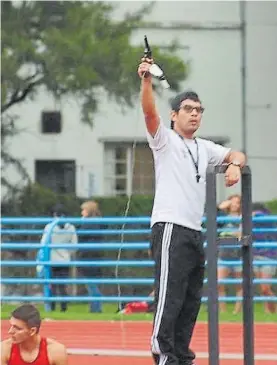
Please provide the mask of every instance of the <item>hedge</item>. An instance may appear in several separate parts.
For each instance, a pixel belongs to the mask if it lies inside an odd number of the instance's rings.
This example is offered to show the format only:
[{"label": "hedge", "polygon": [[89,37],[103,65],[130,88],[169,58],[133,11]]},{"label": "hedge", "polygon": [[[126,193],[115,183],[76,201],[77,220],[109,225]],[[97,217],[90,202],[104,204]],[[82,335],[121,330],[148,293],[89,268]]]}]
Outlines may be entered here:
[{"label": "hedge", "polygon": [[[52,207],[58,202],[63,204],[69,216],[80,216],[80,206],[83,201],[88,200],[87,198],[80,198],[74,195],[64,194],[58,194],[35,183],[27,187],[17,196],[2,202],[2,216],[49,216]],[[124,196],[119,196],[115,197],[93,197],[99,204],[103,216],[123,216],[127,205],[128,197]],[[153,196],[145,195],[133,195],[131,198],[131,202],[128,216],[150,216],[153,203]],[[270,210],[273,214],[277,214],[277,198],[275,199],[264,203]]]}]

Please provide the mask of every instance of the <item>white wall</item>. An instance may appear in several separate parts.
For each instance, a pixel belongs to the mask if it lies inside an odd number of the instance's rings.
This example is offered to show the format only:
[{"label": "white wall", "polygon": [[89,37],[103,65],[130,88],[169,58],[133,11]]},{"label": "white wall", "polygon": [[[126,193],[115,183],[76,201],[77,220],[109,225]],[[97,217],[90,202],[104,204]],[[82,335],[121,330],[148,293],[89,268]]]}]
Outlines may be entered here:
[{"label": "white wall", "polygon": [[[34,159],[75,159],[78,166],[77,175],[77,194],[85,197],[88,193],[88,173],[94,173],[96,186],[95,195],[103,194],[103,146],[99,139],[112,138],[145,138],[145,129],[138,100],[138,105],[123,116],[120,108],[109,100],[103,98],[93,129],[80,123],[80,112],[77,102],[65,100],[60,104],[55,105],[54,99],[41,90],[35,101],[17,108],[20,118],[20,126],[23,130],[19,136],[12,139],[10,149],[14,154],[23,158],[30,175],[34,178]],[[199,93],[206,109],[199,134],[203,136],[228,136],[232,147],[240,149],[242,145],[241,90],[240,49],[240,34],[238,29],[224,30],[210,30],[200,29],[194,30],[166,28],[162,29],[142,29],[134,33],[132,40],[133,44],[141,44],[143,49],[143,35],[147,33],[150,43],[164,45],[177,38],[183,47],[179,51],[179,56],[190,63],[190,74],[182,88],[193,88]],[[277,2],[247,2],[247,144],[250,164],[253,175],[253,200],[267,200],[277,196],[277,149],[276,145],[277,125],[276,121],[277,103],[276,71],[277,59],[276,43],[277,35]],[[236,28],[239,22],[239,7],[236,1],[220,2],[196,2],[182,1],[178,2],[157,2],[151,14],[145,18],[154,22],[161,22],[167,26],[178,23],[192,23],[201,27],[213,26],[217,24]],[[62,134],[56,136],[39,134],[40,111],[56,108],[62,111],[64,128]],[[138,9],[144,2],[112,2],[118,5],[114,18],[120,18],[124,12]],[[158,101],[159,111],[164,120],[168,122],[170,92],[165,91]],[[10,172],[9,176],[16,180],[15,174]]]},{"label": "white wall", "polygon": [[277,186],[276,182],[277,178],[277,78],[276,74],[277,56],[277,2],[266,3],[263,7],[261,2],[253,2],[249,8],[248,18],[249,22],[247,41],[247,63],[248,67],[247,74],[247,128],[248,130],[247,139],[249,162],[252,169],[253,179],[253,188],[254,198],[261,200],[273,197],[277,197]]}]

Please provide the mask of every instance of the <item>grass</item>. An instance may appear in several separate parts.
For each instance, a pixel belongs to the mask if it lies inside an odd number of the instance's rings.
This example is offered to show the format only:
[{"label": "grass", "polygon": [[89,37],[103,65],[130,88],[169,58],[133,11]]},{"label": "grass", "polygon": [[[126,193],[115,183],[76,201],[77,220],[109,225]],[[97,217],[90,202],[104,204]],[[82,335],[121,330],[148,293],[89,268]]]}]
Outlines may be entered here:
[{"label": "grass", "polygon": [[[68,311],[64,313],[59,312],[58,310],[54,312],[45,312],[43,305],[38,305],[42,318],[57,320],[103,320],[108,321],[131,320],[142,320],[151,321],[154,316],[150,313],[143,313],[127,315],[116,313],[117,305],[108,303],[103,305],[103,313],[89,313],[88,304],[74,304],[69,304]],[[276,314],[265,314],[262,303],[256,303],[254,306],[254,322],[277,322]],[[221,313],[219,320],[223,322],[242,322],[242,314],[235,315],[232,313],[234,304],[227,304],[227,310],[225,313]],[[18,305],[2,304],[1,309],[1,319],[9,319],[11,313]],[[207,321],[207,305],[202,305],[198,318],[198,321]]]}]

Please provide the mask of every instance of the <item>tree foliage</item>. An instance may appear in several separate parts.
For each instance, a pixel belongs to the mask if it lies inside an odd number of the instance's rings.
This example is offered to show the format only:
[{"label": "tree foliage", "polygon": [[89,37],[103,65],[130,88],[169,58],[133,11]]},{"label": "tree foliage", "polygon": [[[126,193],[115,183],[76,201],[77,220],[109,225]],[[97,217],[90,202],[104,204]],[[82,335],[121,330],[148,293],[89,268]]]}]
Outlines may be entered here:
[{"label": "tree foliage", "polygon": [[[131,44],[131,34],[143,24],[143,13],[151,11],[151,5],[148,4],[135,13],[127,14],[122,21],[114,21],[113,16],[113,6],[105,2],[53,1],[23,1],[19,2],[1,1],[2,34],[1,109],[4,133],[2,142],[8,136],[16,132],[15,125],[20,122],[20,118],[16,121],[10,112],[15,105],[34,99],[38,89],[42,87],[57,98],[66,97],[74,97],[80,101],[82,112],[82,121],[91,124],[98,105],[98,91],[104,89],[110,99],[122,106],[132,106],[139,91],[139,80],[136,73],[136,67],[142,55],[143,45],[135,46]],[[166,69],[168,78],[173,90],[178,90],[179,83],[186,78],[186,64],[175,55],[176,48],[173,44],[171,49],[163,52],[153,45],[153,52],[157,61]],[[8,155],[6,143],[2,143],[2,155]],[[20,161],[6,158],[3,163],[16,162],[20,165]]]}]

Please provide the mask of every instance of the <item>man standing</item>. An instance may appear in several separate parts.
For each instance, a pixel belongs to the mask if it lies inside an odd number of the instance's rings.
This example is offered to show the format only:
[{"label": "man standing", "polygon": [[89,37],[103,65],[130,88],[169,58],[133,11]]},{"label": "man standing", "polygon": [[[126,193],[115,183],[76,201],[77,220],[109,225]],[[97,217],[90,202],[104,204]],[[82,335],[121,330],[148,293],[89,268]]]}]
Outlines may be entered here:
[{"label": "man standing", "polygon": [[[98,203],[95,201],[85,201],[81,206],[81,214],[84,219],[89,218],[97,217],[101,217],[101,214]],[[89,266],[78,267],[78,270],[80,277],[91,279],[94,278],[102,278],[102,272],[101,267]],[[82,249],[78,251],[78,260],[89,261],[98,260],[103,257],[103,253],[99,250],[82,250]],[[103,241],[103,235],[99,235],[92,233],[84,235],[82,235],[79,240],[79,243],[82,244],[98,242],[99,243]],[[87,287],[88,295],[94,297],[101,297],[102,295],[99,288],[96,284],[87,284],[86,287]],[[101,224],[82,223],[79,228],[84,231],[98,230],[105,229]],[[98,301],[93,301],[89,303],[89,308],[90,312],[102,313],[102,302]]]},{"label": "man standing", "polygon": [[13,311],[10,320],[9,339],[2,341],[1,346],[1,365],[63,365],[67,365],[68,363],[66,350],[64,345],[52,339],[42,337],[39,333],[41,322],[40,314],[34,306],[29,304],[24,304]]},{"label": "man standing", "polygon": [[189,348],[193,331],[200,307],[204,274],[205,259],[201,229],[201,225],[205,202],[206,176],[207,164],[218,165],[225,163],[229,164],[225,176],[226,186],[232,186],[240,180],[241,170],[245,163],[245,157],[243,153],[233,151],[207,140],[193,137],[199,127],[204,109],[197,94],[191,91],[181,93],[172,100],[171,109],[171,129],[166,127],[160,119],[156,109],[152,84],[152,80],[149,69],[154,60],[143,58],[138,70],[138,74],[141,79],[141,102],[147,129],[147,138],[154,157],[156,186],[151,222],[152,233],[151,242],[152,255],[155,262],[155,312],[151,342],[152,354],[157,365],[194,365],[195,355]]}]

